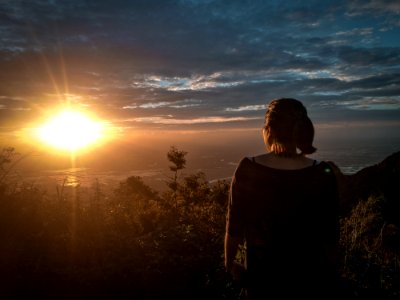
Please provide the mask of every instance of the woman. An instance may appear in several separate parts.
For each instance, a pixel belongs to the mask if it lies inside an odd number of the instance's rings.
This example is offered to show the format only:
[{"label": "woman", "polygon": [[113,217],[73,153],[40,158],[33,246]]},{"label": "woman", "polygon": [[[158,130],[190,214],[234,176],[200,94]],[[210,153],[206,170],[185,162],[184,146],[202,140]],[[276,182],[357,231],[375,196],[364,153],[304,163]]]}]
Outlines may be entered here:
[{"label": "woman", "polygon": [[[231,272],[234,278],[242,281],[247,299],[288,299],[292,297],[310,299],[331,299],[335,297],[338,280],[336,248],[339,237],[338,204],[338,192],[334,173],[328,163],[316,161],[306,156],[316,151],[313,145],[314,128],[305,108],[301,102],[295,99],[284,98],[271,101],[266,112],[263,130],[263,137],[268,152],[254,157],[246,157],[241,160],[234,174],[231,186],[227,217],[225,243],[225,264],[227,271]],[[245,253],[244,266],[235,261],[240,244],[244,245]]]}]

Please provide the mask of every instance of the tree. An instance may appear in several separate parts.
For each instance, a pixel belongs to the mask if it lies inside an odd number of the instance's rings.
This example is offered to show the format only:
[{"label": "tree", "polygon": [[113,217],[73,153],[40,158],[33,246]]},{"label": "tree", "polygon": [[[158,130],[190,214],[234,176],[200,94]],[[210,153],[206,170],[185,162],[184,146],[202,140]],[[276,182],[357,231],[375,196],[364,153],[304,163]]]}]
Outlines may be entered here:
[{"label": "tree", "polygon": [[157,193],[144,183],[141,177],[137,176],[129,176],[125,181],[121,182],[119,188],[115,191],[122,196],[132,197],[135,196],[145,200],[152,200],[156,198],[157,194]]},{"label": "tree", "polygon": [[155,218],[155,212],[158,208],[157,203],[159,199],[158,193],[150,187],[144,183],[140,176],[131,176],[119,184],[118,188],[114,190],[115,196],[112,201],[114,214],[119,215],[117,222],[123,226],[134,228],[138,234],[142,234],[151,230],[154,228]]},{"label": "tree", "polygon": [[7,148],[3,148],[0,152],[0,185],[2,185],[5,180],[14,166],[21,160],[21,158],[17,159],[17,156],[19,156],[19,152],[18,154],[13,147],[5,147]]},{"label": "tree", "polygon": [[198,173],[187,176],[183,179],[183,184],[179,187],[179,191],[185,201],[186,204],[201,203],[207,201],[210,191],[209,184],[206,178],[206,175],[202,172],[198,172]]},{"label": "tree", "polygon": [[178,171],[184,169],[186,164],[186,158],[187,152],[182,150],[178,150],[175,146],[171,146],[170,150],[168,151],[167,156],[168,160],[173,164],[169,166],[169,167],[172,172],[174,172],[174,174],[171,180],[167,182],[168,187],[172,190],[172,198],[174,202],[175,206],[176,209],[177,207],[177,193],[179,185],[178,182]]}]

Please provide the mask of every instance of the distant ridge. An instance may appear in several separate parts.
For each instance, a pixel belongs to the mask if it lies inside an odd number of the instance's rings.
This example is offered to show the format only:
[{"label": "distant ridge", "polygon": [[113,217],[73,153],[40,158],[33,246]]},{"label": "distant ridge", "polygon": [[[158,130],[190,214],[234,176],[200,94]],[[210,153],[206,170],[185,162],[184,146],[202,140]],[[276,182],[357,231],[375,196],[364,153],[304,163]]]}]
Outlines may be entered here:
[{"label": "distant ridge", "polygon": [[382,212],[386,221],[400,227],[400,151],[392,154],[379,163],[366,167],[354,174],[350,175],[344,175],[334,162],[330,162],[337,176],[340,194],[341,210],[343,216],[348,215],[353,207],[360,201],[365,201],[371,196],[383,196],[385,200],[382,208]]}]

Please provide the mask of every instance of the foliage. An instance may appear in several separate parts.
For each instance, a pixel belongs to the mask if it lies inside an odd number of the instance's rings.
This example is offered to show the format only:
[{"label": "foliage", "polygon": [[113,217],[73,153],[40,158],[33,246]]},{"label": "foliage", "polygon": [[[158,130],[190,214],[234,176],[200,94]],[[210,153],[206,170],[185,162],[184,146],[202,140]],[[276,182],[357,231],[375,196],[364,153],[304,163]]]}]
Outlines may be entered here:
[{"label": "foliage", "polygon": [[94,297],[106,298],[159,299],[167,297],[198,299],[210,298],[229,299],[236,291],[225,287],[231,283],[223,268],[224,213],[226,204],[228,183],[209,184],[204,175],[199,173],[183,179],[182,184],[177,180],[176,195],[179,199],[179,205],[175,210],[167,205],[170,201],[167,194],[161,196],[144,183],[140,177],[132,176],[121,182],[112,193],[105,193],[97,180],[91,188],[59,186],[54,197],[34,185],[22,184],[15,189],[8,189],[0,195],[0,264],[2,296],[6,298],[61,298],[71,299]]},{"label": "foliage", "polygon": [[177,209],[177,191],[179,187],[178,180],[178,171],[179,171],[185,168],[186,164],[186,160],[185,156],[187,155],[187,152],[182,150],[178,150],[175,146],[171,146],[171,147],[167,154],[167,159],[173,164],[169,166],[170,169],[173,173],[173,177],[168,181],[167,182],[167,186],[171,189],[171,193],[166,195],[169,200],[174,202],[175,209]]},{"label": "foliage", "polygon": [[[80,299],[87,298],[162,299],[170,297],[177,299],[238,299],[240,290],[226,273],[223,266],[223,247],[226,209],[230,183],[222,180],[210,184],[205,174],[200,172],[183,177],[175,176],[186,165],[185,152],[172,147],[168,159],[174,164],[170,170],[174,173],[175,187],[161,195],[146,185],[140,177],[132,176],[123,181],[111,192],[105,192],[97,180],[90,188],[57,186],[58,195],[53,196],[33,184],[12,181],[7,170],[19,156],[13,156],[14,150],[6,150],[0,157],[0,167],[7,172],[2,182],[4,187],[0,194],[0,269],[2,298],[49,298]],[[386,221],[380,212],[386,198],[372,195],[367,201],[361,201],[350,216],[342,219],[341,246],[343,257],[343,277],[351,283],[354,294],[377,289],[395,297],[399,291],[399,229]]]},{"label": "foliage", "polygon": [[369,197],[366,201],[360,200],[352,212],[348,217],[342,218],[341,223],[341,248],[343,252],[343,277],[353,284],[356,293],[361,294],[366,293],[371,295],[371,291],[379,291],[379,297],[396,296],[400,296],[400,276],[399,272],[400,262],[399,253],[400,239],[400,230],[393,224],[388,224],[381,213],[386,201],[382,195],[375,195]]},{"label": "foliage", "polygon": [[0,187],[4,190],[5,186],[4,182],[7,177],[15,164],[20,160],[15,158],[20,155],[17,153],[13,147],[6,147],[5,149],[4,147],[0,153]]},{"label": "foliage", "polygon": [[186,159],[185,157],[187,154],[187,152],[182,150],[178,150],[175,146],[171,146],[170,150],[168,151],[167,156],[168,160],[173,164],[169,167],[171,171],[175,172],[185,168],[186,163]]}]

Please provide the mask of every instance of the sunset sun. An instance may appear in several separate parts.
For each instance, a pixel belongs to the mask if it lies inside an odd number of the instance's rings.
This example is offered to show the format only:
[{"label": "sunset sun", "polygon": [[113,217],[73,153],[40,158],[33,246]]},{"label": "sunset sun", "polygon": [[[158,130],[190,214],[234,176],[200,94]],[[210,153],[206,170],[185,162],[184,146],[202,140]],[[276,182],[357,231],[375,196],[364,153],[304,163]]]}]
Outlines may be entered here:
[{"label": "sunset sun", "polygon": [[42,141],[50,146],[63,150],[75,151],[84,148],[97,142],[102,136],[102,124],[99,122],[80,112],[66,110],[53,117],[38,129],[38,133],[39,137]]}]

